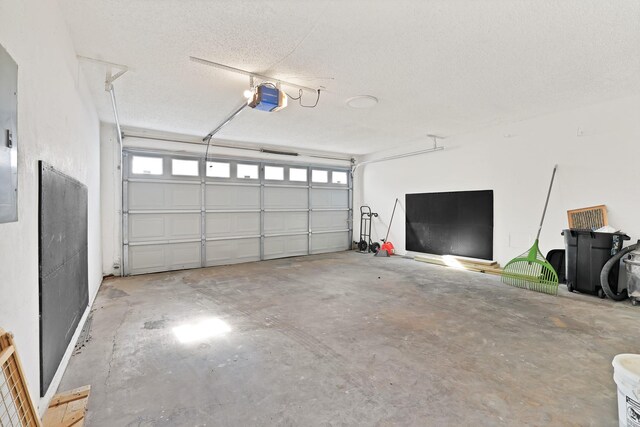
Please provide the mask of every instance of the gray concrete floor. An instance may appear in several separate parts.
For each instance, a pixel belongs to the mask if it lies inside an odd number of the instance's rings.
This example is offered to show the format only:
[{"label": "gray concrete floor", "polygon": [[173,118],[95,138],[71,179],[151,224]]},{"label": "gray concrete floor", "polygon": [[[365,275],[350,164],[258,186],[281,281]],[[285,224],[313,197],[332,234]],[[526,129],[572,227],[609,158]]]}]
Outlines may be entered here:
[{"label": "gray concrete floor", "polygon": [[[259,426],[402,425],[427,426],[536,425],[617,426],[616,393],[611,364],[614,355],[625,352],[640,353],[640,308],[569,293],[563,287],[558,298],[502,285],[497,277],[434,266],[402,258],[376,258],[355,253],[341,253],[105,280],[94,305],[90,339],[72,358],[59,390],[92,384],[87,426]],[[228,333],[189,343],[180,343],[175,328],[209,318],[221,319],[231,327]]]}]

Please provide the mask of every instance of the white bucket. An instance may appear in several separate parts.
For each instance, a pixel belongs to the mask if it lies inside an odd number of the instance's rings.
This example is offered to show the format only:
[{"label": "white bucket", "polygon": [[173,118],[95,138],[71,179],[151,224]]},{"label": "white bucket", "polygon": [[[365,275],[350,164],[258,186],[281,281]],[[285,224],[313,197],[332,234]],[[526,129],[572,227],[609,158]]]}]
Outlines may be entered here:
[{"label": "white bucket", "polygon": [[640,427],[640,355],[636,354],[619,354],[614,357],[612,364],[614,368],[614,373],[613,378],[617,385],[619,424],[620,427]]}]

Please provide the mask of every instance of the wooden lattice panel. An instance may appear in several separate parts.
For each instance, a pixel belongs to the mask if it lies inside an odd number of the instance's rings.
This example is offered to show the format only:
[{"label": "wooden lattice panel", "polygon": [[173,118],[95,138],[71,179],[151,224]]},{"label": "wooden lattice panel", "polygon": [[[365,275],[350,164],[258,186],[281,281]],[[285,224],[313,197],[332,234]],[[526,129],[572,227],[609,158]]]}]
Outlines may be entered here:
[{"label": "wooden lattice panel", "polygon": [[40,421],[28,391],[21,364],[14,344],[12,335],[0,329],[0,426],[5,427],[41,427]]},{"label": "wooden lattice panel", "polygon": [[594,230],[602,227],[608,225],[607,209],[605,205],[600,205],[584,208],[571,210],[567,211],[568,217],[569,228],[576,229]]}]

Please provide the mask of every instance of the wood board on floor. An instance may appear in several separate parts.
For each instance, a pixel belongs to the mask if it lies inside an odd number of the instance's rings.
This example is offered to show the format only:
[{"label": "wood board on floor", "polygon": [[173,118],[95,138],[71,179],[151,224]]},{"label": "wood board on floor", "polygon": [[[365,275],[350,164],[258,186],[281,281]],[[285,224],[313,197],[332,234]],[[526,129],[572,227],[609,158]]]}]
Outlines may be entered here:
[{"label": "wood board on floor", "polygon": [[455,264],[445,261],[443,257],[434,255],[432,256],[423,256],[419,255],[414,257],[414,260],[431,264],[477,272],[498,275],[502,274],[502,270],[497,262],[493,261],[483,261],[485,262],[473,261],[458,257],[452,257],[456,262]]},{"label": "wood board on floor", "polygon": [[89,384],[69,391],[57,394],[53,397],[43,418],[43,427],[80,427],[84,425],[84,419],[91,388]]}]

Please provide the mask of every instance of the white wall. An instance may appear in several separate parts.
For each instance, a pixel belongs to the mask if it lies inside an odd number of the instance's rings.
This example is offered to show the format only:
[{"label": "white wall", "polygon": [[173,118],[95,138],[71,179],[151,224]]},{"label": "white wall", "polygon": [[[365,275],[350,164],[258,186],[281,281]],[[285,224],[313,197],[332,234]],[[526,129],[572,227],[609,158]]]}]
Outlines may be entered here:
[{"label": "white wall", "polygon": [[80,75],[75,53],[63,18],[55,1],[31,0],[0,0],[0,42],[18,64],[18,165],[19,171],[18,222],[0,224],[0,327],[13,333],[25,370],[30,392],[42,412],[58,383],[54,382],[46,399],[39,400],[39,328],[38,273],[38,160],[44,160],[59,170],[79,180],[88,186],[88,247],[89,294],[92,301],[101,282],[99,139],[99,121],[85,83]]},{"label": "white wall", "polygon": [[[632,242],[640,238],[640,198],[638,190],[640,179],[640,97],[635,96],[492,128],[443,140],[446,150],[407,158],[365,165],[356,169],[355,182],[354,218],[356,227],[353,235],[358,237],[359,215],[357,208],[362,204],[368,204],[381,215],[373,221],[373,239],[384,237],[395,198],[400,200],[389,238],[401,254],[405,253],[404,197],[408,193],[416,193],[494,189],[494,258],[502,264],[530,247],[535,237],[553,165],[557,163],[559,167],[541,239],[541,249],[544,254],[550,249],[564,247],[560,231],[567,226],[566,210],[601,204],[608,206],[610,224],[623,230],[632,237]],[[401,150],[368,156],[359,160],[369,160],[400,152]],[[405,152],[415,151],[418,146],[404,147]],[[433,143],[425,137],[424,149]]]}]

